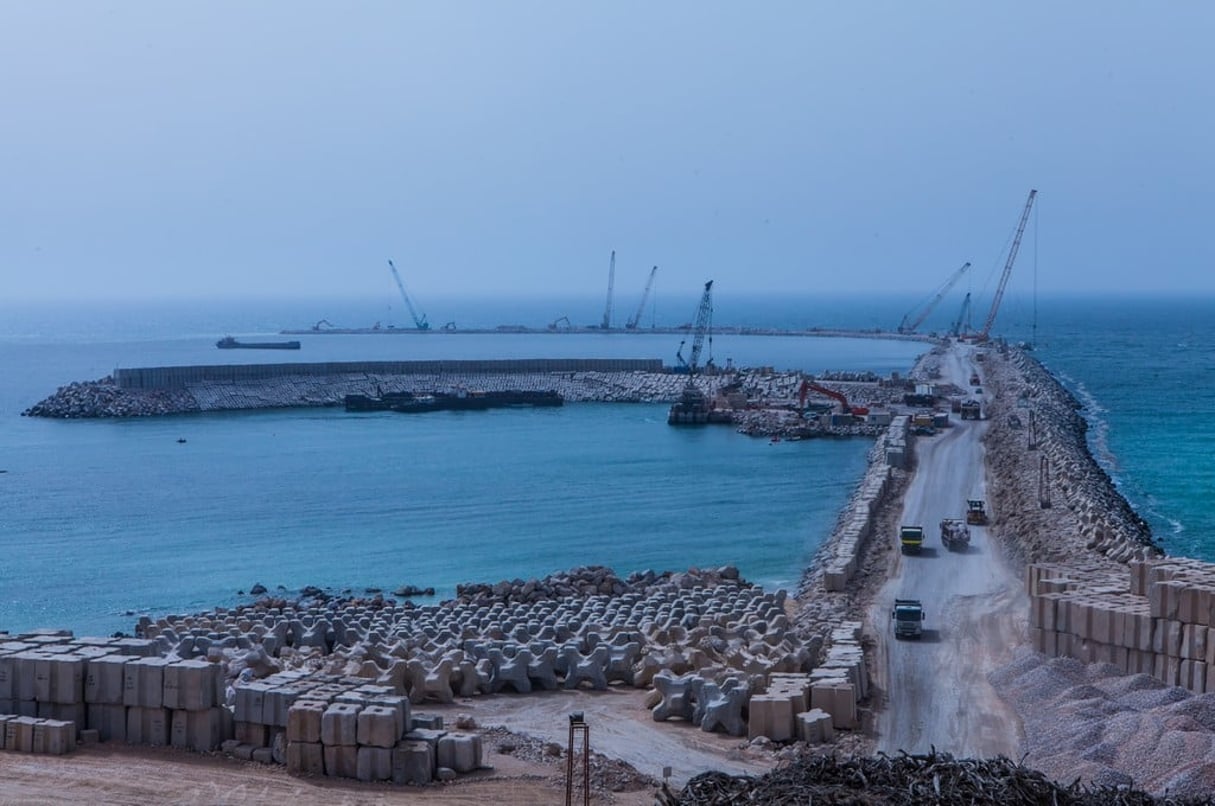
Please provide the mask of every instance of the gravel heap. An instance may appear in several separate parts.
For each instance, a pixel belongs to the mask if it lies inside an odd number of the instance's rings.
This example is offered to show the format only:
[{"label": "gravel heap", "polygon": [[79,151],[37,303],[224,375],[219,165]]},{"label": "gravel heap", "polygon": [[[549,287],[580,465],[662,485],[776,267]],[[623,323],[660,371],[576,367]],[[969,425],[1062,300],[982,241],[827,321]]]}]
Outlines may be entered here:
[{"label": "gravel heap", "polygon": [[1159,796],[1209,799],[1215,790],[1215,693],[1196,695],[1183,688],[1168,685],[1146,674],[1126,675],[1112,664],[1085,664],[1072,658],[1052,658],[1021,648],[1010,663],[990,674],[991,682],[1016,711],[1023,723],[1026,740],[1026,762],[1057,780],[1070,781],[1078,778],[1105,786],[1138,786]]},{"label": "gravel heap", "polygon": [[[1036,360],[1017,348],[990,350],[983,374],[990,393],[987,415],[991,422],[985,442],[990,473],[1001,480],[992,486],[995,529],[1010,556],[1022,562],[1091,560],[1096,553],[1117,564],[1162,554],[1146,522],[1117,491],[1111,479],[1093,458],[1086,441],[1087,423],[1081,415],[1079,402]],[[1047,460],[1048,476],[1046,507],[1039,493],[1040,463],[1043,456]],[[1032,413],[1036,448],[1030,450]]]},{"label": "gravel heap", "polygon": [[1110,785],[1058,785],[1039,772],[1002,757],[982,760],[958,759],[944,752],[921,755],[833,756],[805,753],[798,759],[760,777],[730,776],[713,771],[691,779],[681,792],[674,792],[664,785],[656,802],[661,806],[723,806],[737,804],[894,804],[912,806],[923,804],[1034,804],[1105,806],[1206,802],[1210,800],[1157,799],[1145,793]]},{"label": "gravel heap", "polygon": [[[493,765],[493,755],[508,756],[552,768],[548,778],[557,791],[565,788],[566,756],[565,749],[558,744],[511,732],[506,727],[496,726],[483,729],[481,733],[487,752],[487,763]],[[626,762],[609,758],[592,750],[589,760],[591,791],[602,796],[609,792],[629,792],[655,789],[660,785],[657,780],[638,771]]]}]

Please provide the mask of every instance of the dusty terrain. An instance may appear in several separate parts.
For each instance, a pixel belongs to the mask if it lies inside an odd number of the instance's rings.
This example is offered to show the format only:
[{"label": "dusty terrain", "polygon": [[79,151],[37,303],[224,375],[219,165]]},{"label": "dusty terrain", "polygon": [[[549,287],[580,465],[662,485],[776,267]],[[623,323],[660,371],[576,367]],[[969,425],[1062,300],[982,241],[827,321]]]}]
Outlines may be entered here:
[{"label": "dusty terrain", "polygon": [[[987,499],[982,438],[988,422],[953,420],[953,425],[934,436],[916,438],[917,469],[904,496],[902,523],[924,527],[926,545],[919,556],[890,552],[889,576],[869,612],[870,631],[877,641],[873,677],[883,709],[874,716],[878,750],[924,752],[932,746],[962,756],[1016,756],[1021,737],[1018,719],[987,680],[987,674],[1006,660],[1012,648],[1023,642],[1028,602],[1020,584],[983,527],[971,526],[971,545],[966,553],[946,551],[939,538],[939,521],[963,516],[968,498]],[[894,640],[889,611],[895,598],[920,599],[926,611],[922,640]],[[941,380],[968,389],[973,363],[974,349],[960,344],[947,352],[941,366]],[[885,538],[897,543],[897,533]]]},{"label": "dusty terrain", "polygon": [[[584,691],[477,697],[447,706],[426,706],[425,713],[442,713],[446,724],[467,713],[482,727],[507,724],[519,739],[495,732],[485,734],[485,763],[494,768],[462,777],[456,782],[424,788],[404,788],[332,778],[299,778],[286,775],[285,768],[240,761],[217,753],[204,755],[165,748],[138,747],[111,743],[80,746],[74,754],[59,757],[0,753],[0,804],[97,802],[111,804],[175,803],[194,804],[289,802],[296,804],[380,804],[403,803],[478,804],[490,799],[502,804],[564,803],[565,757],[526,751],[527,737],[564,748],[568,741],[568,714],[581,710],[590,730],[594,803],[651,804],[665,765],[672,767],[671,783],[680,785],[694,775],[712,768],[735,774],[758,774],[772,768],[773,755],[747,748],[745,740],[703,732],[691,725],[654,722],[642,702],[645,692],[629,689],[615,689],[604,692]],[[636,769],[606,762],[615,758]]]}]

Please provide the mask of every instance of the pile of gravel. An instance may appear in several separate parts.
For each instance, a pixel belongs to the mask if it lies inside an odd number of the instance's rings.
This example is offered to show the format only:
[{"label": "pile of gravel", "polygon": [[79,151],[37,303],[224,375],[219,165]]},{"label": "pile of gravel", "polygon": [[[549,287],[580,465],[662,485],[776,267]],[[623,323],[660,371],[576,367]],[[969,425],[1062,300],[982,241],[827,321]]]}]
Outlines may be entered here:
[{"label": "pile of gravel", "polygon": [[455,602],[482,605],[538,602],[599,595],[618,596],[627,593],[647,594],[659,589],[687,590],[696,587],[712,588],[725,584],[747,588],[754,587],[741,578],[737,568],[729,565],[718,569],[690,569],[685,572],[656,572],[649,570],[633,573],[621,580],[611,568],[604,566],[585,566],[553,574],[540,579],[524,579],[505,580],[495,583],[464,583],[457,586]]},{"label": "pile of gravel", "polygon": [[1052,658],[1022,649],[1010,663],[990,674],[991,682],[1021,718],[1026,738],[1026,762],[1056,780],[1070,781],[1078,779],[1103,785],[1138,786],[1158,796],[1208,798],[1215,789],[1215,693],[1196,695],[1183,688],[1168,685],[1146,674],[1129,675],[1109,664],[1085,664],[1072,658]]}]

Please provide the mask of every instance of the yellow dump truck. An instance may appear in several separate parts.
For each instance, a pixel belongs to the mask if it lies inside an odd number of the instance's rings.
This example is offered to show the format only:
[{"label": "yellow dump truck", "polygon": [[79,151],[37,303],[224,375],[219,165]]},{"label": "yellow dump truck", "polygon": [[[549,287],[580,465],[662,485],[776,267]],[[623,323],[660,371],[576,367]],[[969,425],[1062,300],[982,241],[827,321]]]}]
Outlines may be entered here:
[{"label": "yellow dump truck", "polygon": [[967,503],[966,523],[974,525],[986,525],[988,522],[988,517],[985,508],[985,501],[977,499],[970,499]]},{"label": "yellow dump truck", "polygon": [[923,527],[905,525],[900,527],[900,547],[903,554],[919,554],[923,545],[924,535]]}]

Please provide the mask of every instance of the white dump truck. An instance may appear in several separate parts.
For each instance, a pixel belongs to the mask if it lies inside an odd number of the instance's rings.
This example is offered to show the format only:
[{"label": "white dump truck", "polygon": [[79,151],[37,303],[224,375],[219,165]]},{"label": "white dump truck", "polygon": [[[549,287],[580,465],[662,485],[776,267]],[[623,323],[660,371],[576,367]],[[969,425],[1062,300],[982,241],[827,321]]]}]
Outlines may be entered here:
[{"label": "white dump truck", "polygon": [[966,552],[970,542],[970,531],[964,520],[960,518],[950,518],[940,521],[940,533],[942,543],[948,551]]},{"label": "white dump truck", "polygon": [[913,638],[918,639],[922,637],[922,626],[925,616],[920,600],[904,599],[896,599],[891,615],[894,625],[894,632],[896,639],[907,638]]}]

